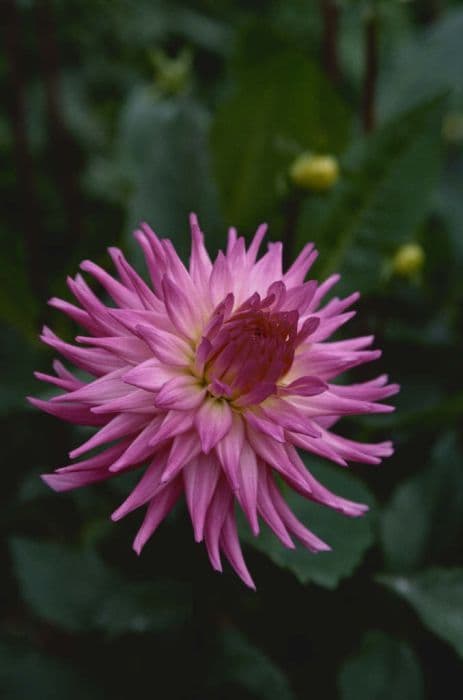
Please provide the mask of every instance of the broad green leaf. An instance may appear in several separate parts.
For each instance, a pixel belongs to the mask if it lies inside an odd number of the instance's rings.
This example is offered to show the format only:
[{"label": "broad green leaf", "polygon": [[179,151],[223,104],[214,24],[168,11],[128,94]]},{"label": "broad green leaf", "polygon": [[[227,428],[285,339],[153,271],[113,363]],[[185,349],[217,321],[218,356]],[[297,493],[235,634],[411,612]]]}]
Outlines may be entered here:
[{"label": "broad green leaf", "polygon": [[[270,558],[276,565],[289,569],[302,583],[313,582],[329,589],[335,589],[341,580],[351,575],[362,560],[365,553],[372,544],[374,538],[373,533],[372,514],[368,513],[360,518],[348,518],[330,509],[306,500],[287,489],[283,495],[291,508],[304,525],[332,547],[332,551],[313,554],[298,544],[295,550],[288,549],[265,527],[258,537],[253,537],[246,528],[243,534],[247,541]],[[335,493],[354,501],[368,504],[371,508],[374,504],[373,497],[360,481],[340,468],[328,466],[316,458],[311,456],[306,458],[307,465],[314,476]]]},{"label": "broad green leaf", "polygon": [[416,475],[399,486],[384,511],[381,520],[381,537],[386,563],[389,569],[405,572],[423,564],[427,554],[457,552],[463,533],[463,456],[458,446],[456,435],[449,432],[441,438],[432,453],[429,466],[424,470],[420,468]]},{"label": "broad green leaf", "polygon": [[76,550],[54,543],[14,538],[11,542],[15,573],[18,579],[23,597],[35,614],[63,629],[73,632],[87,632],[98,628],[112,636],[126,633],[159,632],[183,622],[188,614],[189,599],[183,586],[158,579],[148,584],[128,582],[104,563],[93,550]]},{"label": "broad green leaf", "polygon": [[399,245],[411,239],[429,210],[431,193],[436,181],[440,163],[440,125],[443,107],[443,97],[423,104],[380,129],[364,142],[357,144],[346,157],[342,182],[325,202],[322,211],[313,216],[314,205],[308,200],[301,217],[298,230],[298,239],[300,248],[308,240],[315,240],[321,251],[321,278],[335,270],[343,273],[348,287],[357,286],[366,292],[379,286],[389,259]]},{"label": "broad green leaf", "polygon": [[185,96],[163,99],[156,94],[153,88],[142,87],[137,89],[131,94],[122,114],[119,137],[120,165],[125,170],[131,192],[129,200],[128,228],[134,252],[140,256],[138,246],[133,241],[131,232],[142,221],[148,222],[159,235],[170,238],[183,258],[188,256],[190,244],[188,218],[189,212],[196,212],[205,231],[217,234],[219,218],[216,192],[209,171],[209,156],[208,141],[209,115],[201,105],[191,98]]},{"label": "broad green leaf", "polygon": [[413,38],[405,41],[390,52],[391,60],[387,71],[385,71],[380,82],[378,94],[378,110],[381,116],[386,118],[436,94],[449,88],[453,93],[453,100],[461,105],[463,98],[463,54],[461,50],[461,39],[463,32],[463,11],[459,9],[444,14],[441,20],[433,24],[430,28],[422,30]]},{"label": "broad green leaf", "polygon": [[57,659],[30,648],[23,646],[12,640],[2,639],[0,643],[0,695],[5,700],[27,700],[32,697],[36,700],[78,700],[96,700],[103,697],[102,693],[89,682],[78,674],[75,663],[67,663],[61,658]]},{"label": "broad green leaf", "polygon": [[463,657],[463,568],[432,568],[411,576],[398,576],[380,575],[378,580],[409,602],[421,619],[423,623],[437,635],[452,645],[459,655]]},{"label": "broad green leaf", "polygon": [[221,647],[219,651],[220,656],[215,663],[210,683],[213,687],[218,685],[222,686],[229,683],[239,685],[252,693],[255,697],[264,700],[293,700],[294,696],[287,680],[280,669],[259,649],[254,646],[235,629],[228,628],[223,631]]},{"label": "broad green leaf", "polygon": [[15,573],[19,581],[23,598],[38,616],[64,629],[72,631],[85,631],[94,627],[100,605],[119,583],[119,579],[110,572],[93,551],[87,550],[83,551],[73,550],[53,542],[39,542],[15,537],[11,542]]},{"label": "broad green leaf", "polygon": [[[448,233],[454,258],[453,262],[461,265],[463,261],[463,201],[462,192],[463,170],[463,159],[461,159],[458,168],[447,172],[441,182],[436,194],[436,210],[443,220]],[[461,286],[461,276],[458,274],[458,280]]]},{"label": "broad green leaf", "polygon": [[182,624],[189,618],[191,611],[186,587],[174,582],[164,582],[156,579],[145,583],[125,583],[123,588],[115,589],[102,603],[101,610],[97,616],[98,626],[113,636],[126,633],[163,632],[168,628]]},{"label": "broad green leaf", "polygon": [[233,94],[220,107],[213,122],[212,135],[213,154],[223,207],[229,222],[239,226],[255,228],[259,222],[268,220],[278,199],[277,178],[285,177],[290,163],[296,154],[304,150],[318,150],[337,153],[344,148],[350,133],[350,120],[348,111],[324,75],[302,55],[295,52],[280,52],[275,55],[249,66],[249,70],[240,74],[240,80]]},{"label": "broad green leaf", "polygon": [[423,681],[419,663],[412,649],[405,643],[390,637],[380,632],[370,632],[364,638],[359,653],[349,658],[342,667],[339,678],[340,700],[411,700],[421,700],[424,696]]}]

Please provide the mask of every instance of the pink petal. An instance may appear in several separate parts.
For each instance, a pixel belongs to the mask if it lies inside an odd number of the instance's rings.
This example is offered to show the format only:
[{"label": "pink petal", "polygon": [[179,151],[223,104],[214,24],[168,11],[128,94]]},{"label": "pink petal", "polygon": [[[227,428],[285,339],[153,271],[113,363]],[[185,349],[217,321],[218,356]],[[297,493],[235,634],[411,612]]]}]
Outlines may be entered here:
[{"label": "pink petal", "polygon": [[268,481],[271,477],[269,470],[263,463],[259,464],[260,473],[258,487],[258,509],[260,514],[268,525],[287,548],[294,549],[295,546],[275,506],[270,493]]},{"label": "pink petal", "polygon": [[135,331],[146,341],[156,357],[162,362],[172,365],[184,367],[189,365],[193,358],[192,348],[182,339],[170,333],[153,328],[142,324],[137,324]]},{"label": "pink petal", "polygon": [[237,533],[235,517],[232,510],[229,510],[225,519],[220,539],[220,545],[233,568],[246,585],[252,589],[257,590],[245,562],[242,553]]},{"label": "pink petal", "polygon": [[141,479],[124,502],[112,513],[111,518],[113,521],[117,521],[126,516],[126,515],[155,497],[159,488],[161,476],[167,460],[168,454],[168,450],[163,450],[158,453],[147,468]]},{"label": "pink petal", "polygon": [[195,410],[203,401],[207,390],[200,384],[198,378],[185,374],[174,378],[165,383],[155,398],[155,404],[158,408],[180,410]]},{"label": "pink petal", "polygon": [[157,446],[166,440],[185,432],[191,428],[193,424],[193,416],[191,413],[184,411],[169,411],[164,417],[163,421],[158,430],[150,441],[150,446]]},{"label": "pink petal", "polygon": [[193,526],[196,542],[202,541],[204,534],[204,530],[206,515],[216,487],[220,473],[220,468],[215,458],[204,455],[199,455],[196,459],[192,460],[183,470],[183,476],[185,487],[185,494]]},{"label": "pink petal", "polygon": [[258,469],[257,462],[255,453],[246,440],[242,449],[240,461],[240,467],[238,472],[239,478],[239,490],[236,495],[245,514],[250,524],[253,533],[256,537],[259,532],[259,527],[257,513],[257,499]]},{"label": "pink petal", "polygon": [[227,435],[232,425],[232,413],[229,404],[225,401],[219,399],[207,398],[200,407],[195,416],[195,425],[199,434],[203,451],[208,454],[215,445]]},{"label": "pink petal", "polygon": [[122,414],[114,417],[102,428],[79,447],[69,453],[71,458],[75,458],[88,451],[105,443],[136,433],[146,425],[148,421],[145,416],[134,414]]},{"label": "pink petal", "polygon": [[134,540],[133,547],[137,554],[140,554],[147,541],[155,531],[161,522],[171,510],[177,501],[182,489],[182,483],[180,478],[176,480],[163,489],[159,495],[155,496],[149,504],[145,518]]},{"label": "pink petal", "polygon": [[207,511],[204,532],[205,540],[209,558],[214,569],[218,571],[222,571],[219,543],[222,529],[225,518],[231,506],[232,500],[232,494],[224,478],[220,478],[209,507]]},{"label": "pink petal", "polygon": [[167,463],[161,479],[161,483],[165,483],[172,480],[183,468],[187,464],[199,454],[201,450],[200,444],[196,434],[193,430],[184,434],[178,435],[174,438]]},{"label": "pink petal", "polygon": [[242,418],[238,415],[234,414],[232,417],[232,426],[228,433],[218,442],[215,448],[217,455],[232,489],[237,490],[239,487],[239,479],[238,472],[244,441],[244,428]]},{"label": "pink petal", "polygon": [[130,385],[149,391],[156,393],[161,389],[163,385],[174,377],[179,376],[179,372],[184,372],[175,367],[167,365],[155,358],[151,358],[132,368],[121,376],[122,381]]}]

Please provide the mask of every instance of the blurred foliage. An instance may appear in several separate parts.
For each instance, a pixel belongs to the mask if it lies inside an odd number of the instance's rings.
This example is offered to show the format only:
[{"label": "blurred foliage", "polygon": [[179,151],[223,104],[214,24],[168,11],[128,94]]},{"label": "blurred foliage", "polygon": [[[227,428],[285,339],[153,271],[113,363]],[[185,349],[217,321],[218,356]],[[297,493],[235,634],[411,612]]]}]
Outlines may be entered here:
[{"label": "blurred foliage", "polygon": [[[4,465],[0,517],[3,533],[2,630],[0,634],[0,696],[8,700],[112,697],[121,700],[146,689],[160,697],[211,700],[234,698],[420,699],[452,696],[463,684],[463,441],[463,129],[463,3],[456,0],[345,0],[310,3],[306,0],[138,0],[5,0],[1,3],[0,122],[2,213],[0,220],[0,319],[2,378],[0,413]],[[393,437],[397,453],[382,468],[354,466],[347,472],[307,456],[308,466],[336,492],[370,504],[371,513],[353,521],[287,493],[305,524],[334,547],[332,552],[311,556],[305,549],[285,550],[264,527],[259,540],[243,529],[247,559],[258,583],[257,595],[245,590],[227,569],[222,578],[211,571],[203,550],[194,545],[185,511],[178,507],[138,560],[129,549],[138,514],[114,525],[107,518],[126,490],[130,476],[72,494],[52,495],[37,476],[62,464],[82,432],[28,409],[23,395],[40,391],[31,378],[32,369],[48,369],[52,356],[36,342],[40,323],[47,322],[68,338],[76,329],[45,305],[49,295],[66,295],[65,280],[85,257],[107,265],[105,246],[120,244],[139,262],[130,231],[144,219],[161,235],[170,237],[185,259],[188,254],[187,216],[197,211],[213,252],[223,245],[227,225],[238,225],[248,236],[263,219],[271,224],[270,237],[284,239],[290,259],[310,239],[322,252],[313,273],[320,278],[334,270],[342,272],[341,292],[362,291],[358,318],[350,322],[349,335],[375,334],[393,378],[402,384],[395,415],[344,421],[343,434],[368,441]],[[302,153],[337,156],[340,178],[328,192],[303,191],[292,186],[288,168]],[[377,126],[366,136],[362,131],[365,103],[365,32],[372,15],[377,23],[378,76],[374,99]],[[421,268],[409,277],[396,275],[393,262],[401,246],[416,242],[425,255]],[[330,35],[320,9],[338,7],[338,36]],[[337,65],[326,49],[336,45]]]}]

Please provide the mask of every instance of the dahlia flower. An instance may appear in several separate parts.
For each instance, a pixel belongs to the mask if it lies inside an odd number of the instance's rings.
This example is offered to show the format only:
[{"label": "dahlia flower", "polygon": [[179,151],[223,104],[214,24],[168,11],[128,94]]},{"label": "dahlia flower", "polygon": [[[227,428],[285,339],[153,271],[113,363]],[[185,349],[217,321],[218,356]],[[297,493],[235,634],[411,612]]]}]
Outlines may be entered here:
[{"label": "dahlia flower", "polygon": [[191,215],[192,250],[188,269],[180,260],[170,240],[160,240],[146,223],[134,235],[143,251],[152,286],[147,285],[116,247],[108,249],[119,279],[87,259],[80,268],[94,278],[115,303],[109,306],[98,298],[80,274],[67,282],[79,305],[55,298],[48,302],[82,326],[88,334],[76,336],[77,346],[62,340],[45,327],[41,339],[88,375],[74,374],[57,360],[53,364],[55,375],[36,373],[36,377],[60,388],[64,392],[48,400],[30,398],[33,405],[64,420],[99,429],[69,454],[71,459],[91,455],[42,478],[55,491],[65,491],[105,480],[127,471],[145,467],[139,482],[111,517],[115,522],[140,506],[147,506],[145,517],[132,545],[137,554],[184,493],[197,543],[204,540],[213,569],[222,571],[221,552],[247,586],[255,587],[242,555],[235,517],[235,503],[240,506],[254,535],[259,534],[259,516],[287,548],[294,548],[294,537],[313,553],[331,549],[296,518],[284,500],[279,485],[280,479],[306,498],[350,516],[361,516],[368,507],[333,494],[313,477],[298,455],[298,447],[346,467],[347,460],[377,464],[392,453],[392,443],[362,444],[332,433],[332,425],[343,415],[390,412],[392,407],[380,402],[399,390],[383,375],[369,381],[347,385],[332,382],[340,373],[379,357],[380,351],[371,349],[372,335],[327,343],[327,338],[355,314],[348,310],[359,294],[322,301],[340,277],[336,273],[320,284],[303,280],[318,254],[309,243],[286,272],[282,271],[282,243],[269,243],[267,252],[256,260],[267,226],[260,226],[248,248],[233,228],[229,230],[227,249],[211,261],[195,215]]}]

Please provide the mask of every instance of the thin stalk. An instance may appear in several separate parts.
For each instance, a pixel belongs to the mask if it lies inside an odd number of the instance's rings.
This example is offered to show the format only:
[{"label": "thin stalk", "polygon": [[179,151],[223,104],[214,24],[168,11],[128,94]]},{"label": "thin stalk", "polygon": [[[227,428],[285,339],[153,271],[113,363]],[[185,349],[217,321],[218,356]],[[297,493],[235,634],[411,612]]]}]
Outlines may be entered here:
[{"label": "thin stalk", "polygon": [[340,73],[338,53],[339,9],[336,0],[320,0],[320,8],[323,24],[322,53],[322,62],[326,73],[333,83],[338,83],[340,79]]},{"label": "thin stalk", "polygon": [[376,104],[375,106],[378,72],[378,46],[379,26],[378,15],[376,11],[372,9],[369,13],[365,21],[364,30],[364,73],[362,103],[362,119],[364,131],[368,133],[374,130],[376,123]]},{"label": "thin stalk", "polygon": [[24,42],[22,34],[21,17],[15,0],[4,0],[0,5],[0,25],[3,29],[3,42],[7,65],[9,88],[7,92],[6,105],[13,139],[14,155],[14,166],[19,193],[17,198],[21,203],[19,215],[22,224],[26,267],[31,291],[41,299],[46,295],[46,281],[42,273],[41,252],[43,245],[42,224],[37,185],[34,169],[34,163],[27,134],[25,96],[27,80],[24,69]]},{"label": "thin stalk", "polygon": [[59,51],[52,5],[48,0],[39,0],[36,5],[37,35],[46,103],[50,140],[50,154],[51,166],[58,193],[59,192],[66,218],[68,236],[74,246],[79,237],[81,230],[81,201],[77,178],[79,163],[77,148],[64,122],[61,106],[60,81],[60,68]]}]

